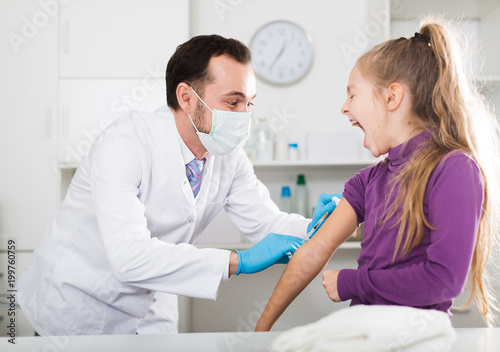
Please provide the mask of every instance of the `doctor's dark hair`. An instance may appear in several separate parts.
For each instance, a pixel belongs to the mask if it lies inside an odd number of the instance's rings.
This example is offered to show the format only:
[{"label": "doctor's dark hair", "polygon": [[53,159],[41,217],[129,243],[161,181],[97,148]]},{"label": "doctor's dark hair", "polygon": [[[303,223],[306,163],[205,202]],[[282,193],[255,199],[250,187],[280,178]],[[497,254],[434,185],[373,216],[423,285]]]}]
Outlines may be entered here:
[{"label": "doctor's dark hair", "polygon": [[500,147],[498,121],[474,82],[470,64],[467,60],[467,36],[442,20],[426,19],[414,37],[390,40],[375,47],[363,55],[357,63],[363,75],[373,83],[376,95],[395,81],[405,85],[405,91],[411,98],[413,114],[424,128],[432,131],[432,140],[398,171],[398,175],[392,181],[392,188],[387,194],[397,192],[397,201],[389,205],[385,221],[395,214],[399,214],[399,230],[395,247],[394,258],[400,253],[406,255],[423,241],[423,227],[434,228],[425,215],[423,202],[428,181],[433,171],[443,159],[456,152],[465,152],[475,161],[482,175],[483,187],[483,200],[482,213],[478,226],[475,246],[469,271],[469,279],[471,283],[471,296],[466,306],[474,299],[488,325],[492,325],[494,321],[495,300],[486,273],[486,266],[499,229],[500,207],[499,170],[498,165]]},{"label": "doctor's dark hair", "polygon": [[240,63],[248,65],[251,61],[251,52],[244,44],[237,40],[225,38],[218,35],[200,35],[192,38],[188,41],[178,46],[175,52],[170,59],[167,65],[165,78],[166,80],[166,93],[168,106],[174,110],[178,110],[180,107],[177,100],[176,93],[177,88],[180,83],[184,82],[190,85],[203,97],[204,91],[204,87],[214,79],[211,74],[208,68],[210,58],[222,55],[226,55]]}]

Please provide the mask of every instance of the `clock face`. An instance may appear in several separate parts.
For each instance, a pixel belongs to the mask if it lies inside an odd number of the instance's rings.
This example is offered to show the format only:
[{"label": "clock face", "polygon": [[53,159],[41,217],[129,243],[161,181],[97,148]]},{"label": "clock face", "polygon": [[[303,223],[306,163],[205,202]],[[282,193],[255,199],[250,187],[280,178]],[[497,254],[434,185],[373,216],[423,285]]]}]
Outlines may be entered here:
[{"label": "clock face", "polygon": [[257,32],[252,40],[250,47],[252,54],[253,65],[257,74],[266,81],[277,84],[288,84],[296,81],[303,77],[308,71],[312,63],[312,46],[310,38],[304,30],[299,26],[291,22],[285,21],[276,21],[268,24],[263,27]]}]

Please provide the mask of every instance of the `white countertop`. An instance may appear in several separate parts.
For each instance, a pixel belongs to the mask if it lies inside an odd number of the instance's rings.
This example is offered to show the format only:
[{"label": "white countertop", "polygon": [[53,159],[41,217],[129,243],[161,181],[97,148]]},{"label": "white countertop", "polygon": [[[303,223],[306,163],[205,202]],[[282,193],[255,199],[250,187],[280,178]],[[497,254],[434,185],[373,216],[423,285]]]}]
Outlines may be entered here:
[{"label": "white countertop", "polygon": [[[93,352],[103,351],[110,352],[133,352],[137,351],[144,352],[152,351],[203,352],[250,351],[255,352],[266,351],[272,341],[280,332],[244,332],[238,333],[232,332],[230,333],[191,333],[167,335],[118,335],[96,336],[46,337],[16,337],[14,345],[8,342],[8,337],[0,337],[0,348],[1,352],[16,351],[30,351]],[[452,352],[500,352],[500,328],[458,328],[457,333],[457,339],[453,347]]]}]

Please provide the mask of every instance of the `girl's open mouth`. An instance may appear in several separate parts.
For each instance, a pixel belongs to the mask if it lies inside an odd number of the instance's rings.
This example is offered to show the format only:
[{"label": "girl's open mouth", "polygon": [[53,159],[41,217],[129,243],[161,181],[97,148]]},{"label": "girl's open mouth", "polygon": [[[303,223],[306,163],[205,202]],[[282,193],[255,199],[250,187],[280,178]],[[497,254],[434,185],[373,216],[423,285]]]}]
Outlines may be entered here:
[{"label": "girl's open mouth", "polygon": [[363,127],[359,124],[360,123],[354,120],[350,119],[350,121],[353,127],[358,127],[362,128]]}]

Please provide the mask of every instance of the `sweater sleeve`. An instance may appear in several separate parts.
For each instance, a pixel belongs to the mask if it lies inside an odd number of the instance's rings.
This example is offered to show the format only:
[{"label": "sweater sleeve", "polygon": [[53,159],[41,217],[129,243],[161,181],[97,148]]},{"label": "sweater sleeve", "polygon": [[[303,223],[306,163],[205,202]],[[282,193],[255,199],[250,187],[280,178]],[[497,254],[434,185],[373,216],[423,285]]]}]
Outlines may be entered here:
[{"label": "sweater sleeve", "polygon": [[365,194],[367,186],[373,174],[375,174],[377,169],[381,166],[383,162],[380,163],[361,170],[354,176],[347,181],[344,186],[343,198],[345,198],[354,210],[356,214],[358,226],[364,222],[365,216]]},{"label": "sweater sleeve", "polygon": [[427,186],[425,199],[428,203],[428,219],[434,229],[430,231],[430,242],[421,259],[413,260],[412,264],[404,266],[397,264],[385,269],[371,270],[368,266],[357,270],[345,269],[340,272],[338,279],[339,296],[342,300],[356,299],[365,304],[395,304],[413,306],[424,306],[440,303],[455,298],[460,294],[466,279],[474,248],[480,219],[482,213],[483,189],[481,174],[476,164],[464,153],[455,153],[445,159],[433,172]]}]

